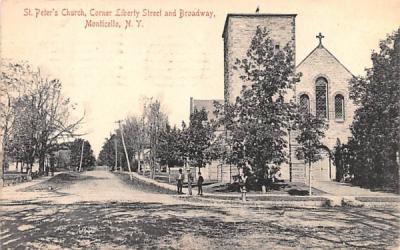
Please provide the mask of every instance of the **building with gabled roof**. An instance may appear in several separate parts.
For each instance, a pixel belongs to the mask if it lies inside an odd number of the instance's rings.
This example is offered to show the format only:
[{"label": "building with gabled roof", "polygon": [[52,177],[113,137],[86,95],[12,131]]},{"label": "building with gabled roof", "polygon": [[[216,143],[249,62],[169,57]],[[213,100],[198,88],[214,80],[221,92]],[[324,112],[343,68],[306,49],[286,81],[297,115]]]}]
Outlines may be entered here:
[{"label": "building with gabled roof", "polygon": [[[332,53],[323,46],[322,41],[323,37],[320,32],[317,37],[319,41],[317,47],[297,65],[295,70],[302,73],[301,80],[287,94],[287,101],[294,99],[302,108],[308,109],[312,113],[323,117],[327,120],[328,127],[323,143],[322,159],[312,165],[312,179],[322,181],[334,180],[337,176],[333,162],[333,151],[337,142],[346,143],[351,134],[350,127],[356,107],[349,97],[349,81],[354,76]],[[295,52],[296,48],[295,24],[296,14],[228,14],[226,19],[222,36],[224,44],[224,101],[233,103],[240,94],[243,87],[247,83],[240,79],[240,72],[234,69],[235,61],[246,57],[247,51],[258,26],[267,29],[276,50],[288,46]],[[281,164],[281,178],[297,182],[305,182],[308,178],[308,166],[302,161],[296,159],[295,153],[297,145],[296,138],[296,131],[288,130],[288,163]],[[190,111],[203,108],[208,111],[209,117],[213,117],[213,100],[195,100],[191,98]]]},{"label": "building with gabled roof", "polygon": [[[322,39],[324,38],[320,32],[317,37],[319,40],[317,47],[308,54],[296,67],[296,71],[303,73],[300,82],[296,84],[294,93],[296,101],[300,105],[302,109],[310,110],[311,113],[325,118],[328,125],[323,142],[323,156],[321,160],[312,165],[312,177],[316,180],[324,181],[336,179],[336,170],[332,160],[333,150],[337,142],[346,143],[351,135],[350,127],[352,123],[354,114],[356,107],[349,97],[349,81],[353,78],[353,74],[327,49],[323,46]],[[301,161],[297,160],[294,154],[296,147],[296,131],[292,131],[291,142],[291,160],[292,166],[289,170],[293,180],[303,180],[308,178],[308,173],[307,166]]]}]

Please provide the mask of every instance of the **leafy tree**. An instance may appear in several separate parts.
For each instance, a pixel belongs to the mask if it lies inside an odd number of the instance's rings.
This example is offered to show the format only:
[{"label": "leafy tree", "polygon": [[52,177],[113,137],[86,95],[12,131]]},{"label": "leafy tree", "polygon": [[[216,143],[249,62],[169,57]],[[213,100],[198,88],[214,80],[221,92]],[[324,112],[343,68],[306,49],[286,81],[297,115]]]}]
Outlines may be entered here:
[{"label": "leafy tree", "polygon": [[172,129],[168,122],[165,127],[165,130],[161,131],[159,140],[158,157],[159,158],[161,163],[165,164],[169,167],[174,167],[172,166],[178,165],[181,160],[181,153],[179,145],[180,133],[180,131],[175,125]]},{"label": "leafy tree", "polygon": [[215,107],[214,113],[217,119],[214,122],[213,126],[216,128],[222,128],[223,132],[216,135],[216,139],[213,145],[218,159],[227,164],[231,164],[240,165],[237,159],[235,159],[232,149],[233,145],[233,141],[232,132],[235,128],[235,106],[228,103],[223,104],[218,102],[214,102],[214,109]]},{"label": "leafy tree", "polygon": [[[83,156],[82,159],[82,166],[81,170],[88,170],[94,167],[95,163],[95,158],[92,150],[89,141],[79,138],[80,139],[75,139],[70,145],[70,163],[73,168],[74,169],[78,170],[80,166],[81,160],[81,155]],[[82,152],[82,146],[83,148],[83,155]]]},{"label": "leafy tree", "polygon": [[188,127],[184,121],[182,121],[180,131],[178,135],[178,144],[177,144],[179,155],[180,153],[179,157],[184,164],[186,164],[189,156],[188,143]]},{"label": "leafy tree", "polygon": [[8,137],[9,139],[7,152],[9,157],[13,158],[15,160],[26,164],[31,168],[35,160],[36,154],[36,138],[35,134],[37,130],[34,117],[33,118],[34,112],[31,106],[25,104],[25,96],[20,99],[15,100],[13,107],[13,112],[18,115],[14,115],[13,120],[13,125],[9,131]]},{"label": "leafy tree", "polygon": [[321,159],[321,151],[323,145],[321,141],[324,137],[327,126],[324,120],[310,113],[299,114],[298,118],[297,131],[299,133],[296,139],[300,146],[296,148],[296,155],[298,159],[303,160],[307,163],[312,164],[310,163],[316,162]]},{"label": "leafy tree", "polygon": [[[27,63],[3,63],[1,70],[1,96],[7,98],[1,98],[1,107],[5,107],[1,111],[1,117],[5,117],[5,122],[1,124],[3,139],[3,151],[6,156],[14,153],[18,154],[17,158],[22,159],[32,166],[34,159],[39,159],[39,170],[42,174],[44,170],[45,158],[51,154],[57,147],[59,140],[76,136],[76,131],[83,118],[71,122],[70,113],[75,108],[70,100],[62,95],[62,83],[57,79],[49,79],[41,75],[40,70],[33,70]],[[20,150],[12,152],[12,148]],[[13,141],[13,145],[9,142]]]},{"label": "leafy tree", "polygon": [[115,134],[111,134],[109,138],[105,138],[105,141],[99,154],[98,160],[98,164],[101,165],[105,165],[110,167],[114,167],[115,165],[115,137],[116,135]]},{"label": "leafy tree", "polygon": [[182,165],[182,154],[180,144],[180,131],[175,125],[172,129],[168,122],[165,127],[165,130],[161,131],[159,141],[159,145],[157,155],[160,160],[160,164],[164,164],[168,166],[169,181],[170,183],[170,168],[178,165]]},{"label": "leafy tree", "polygon": [[162,112],[161,107],[161,102],[158,100],[153,101],[151,98],[144,107],[144,111],[145,125],[147,129],[146,132],[146,136],[148,139],[150,152],[149,159],[150,166],[151,172],[151,178],[155,178],[155,171],[156,167],[159,162],[159,159],[157,159],[157,155],[159,144],[159,140],[161,132],[165,129],[165,125],[168,119],[166,115]]},{"label": "leafy tree", "polygon": [[399,189],[399,166],[396,158],[399,154],[399,145],[400,137],[399,133],[400,121],[400,90],[399,86],[400,78],[400,29],[398,29],[378,44],[380,48],[379,52],[373,52],[371,56],[372,64],[371,68],[366,69],[366,76],[361,76],[355,77],[350,81],[351,89],[350,96],[359,107],[356,111],[351,129],[352,133],[352,137],[348,144],[348,148],[353,156],[352,160],[354,179],[355,184],[372,188],[384,188]]},{"label": "leafy tree", "polygon": [[212,158],[211,145],[214,138],[214,129],[209,120],[208,119],[207,112],[203,109],[199,111],[195,110],[190,116],[190,121],[189,126],[187,130],[185,130],[184,137],[183,141],[186,142],[186,153],[191,165],[201,168],[206,166],[207,164],[211,163]]},{"label": "leafy tree", "polygon": [[[105,165],[109,167],[113,170],[118,170],[123,171],[122,170],[126,171],[129,170],[128,167],[125,156],[125,152],[122,143],[120,129],[116,129],[110,136],[109,138],[106,138],[98,157],[98,165]],[[133,158],[135,152],[133,148],[127,145],[127,150],[129,159],[131,159],[131,165],[134,169],[136,167],[136,163]],[[124,136],[126,140],[126,135],[124,135]]]},{"label": "leafy tree", "polygon": [[352,179],[352,173],[354,173],[353,167],[355,166],[352,163],[354,158],[353,151],[349,150],[349,144],[342,144],[339,139],[338,139],[335,147],[333,152],[335,167],[336,165],[336,181],[347,181],[347,182]]},{"label": "leafy tree", "polygon": [[[13,157],[18,160],[27,161],[29,160],[25,159],[26,153],[24,149],[24,156],[16,155],[16,149],[21,148],[28,143],[24,143],[23,138],[20,134],[14,138],[11,137],[16,124],[18,124],[18,132],[27,132],[20,130],[32,128],[20,118],[18,122],[15,121],[18,114],[25,118],[27,118],[25,111],[20,105],[16,105],[20,97],[28,91],[30,84],[33,80],[33,72],[29,65],[25,63],[13,63],[3,59],[1,65],[0,86],[0,136],[2,144],[1,147],[1,158],[3,161],[1,162],[2,170],[7,166],[9,160],[8,156]],[[14,144],[10,142],[14,140]],[[25,124],[29,126],[22,126]],[[22,147],[16,147],[18,145]]]},{"label": "leafy tree", "polygon": [[[160,138],[165,129],[165,125],[167,122],[167,115],[162,111],[160,101],[147,98],[145,101],[143,108],[143,114],[141,118],[134,116],[127,117],[121,127],[115,130],[108,140],[107,138],[99,155],[99,161],[103,164],[110,166],[114,166],[116,161],[121,168],[127,171],[128,167],[125,156],[125,151],[122,144],[121,129],[123,129],[124,139],[126,147],[128,158],[133,170],[137,169],[141,169],[141,162],[149,163],[151,170],[151,177],[153,178],[155,174],[155,168],[159,165],[161,160],[159,156]],[[145,149],[150,149],[149,155],[145,156]],[[135,157],[136,153],[139,156],[136,162]],[[115,151],[117,151],[117,159],[115,159]],[[142,155],[145,159],[139,159]]]},{"label": "leafy tree", "polygon": [[294,105],[284,99],[287,92],[299,79],[300,75],[295,75],[294,54],[289,45],[286,45],[283,50],[276,49],[270,37],[266,28],[258,27],[248,50],[245,58],[236,60],[235,69],[241,72],[241,79],[244,85],[240,95],[234,104],[225,104],[225,108],[229,108],[229,112],[224,111],[223,125],[227,126],[231,139],[228,141],[231,145],[232,150],[229,156],[231,162],[235,162],[240,169],[248,165],[253,168],[254,172],[260,177],[264,176],[269,164],[273,163],[278,165],[284,162],[286,158],[285,148],[287,147],[287,143],[286,138],[289,118],[294,109]]},{"label": "leafy tree", "polygon": [[124,132],[124,136],[128,154],[130,161],[132,166],[135,165],[135,155],[140,151],[141,147],[141,143],[143,135],[142,134],[142,128],[140,120],[136,117],[134,116],[130,116],[125,119],[125,123],[122,126]]},{"label": "leafy tree", "polygon": [[326,123],[324,119],[314,115],[309,112],[302,112],[300,111],[297,116],[295,129],[297,130],[298,134],[296,141],[300,144],[296,149],[296,157],[300,160],[304,160],[305,163],[308,164],[309,170],[309,195],[311,195],[311,163],[316,162],[321,159],[322,144],[321,141],[325,135],[325,131],[327,127]]}]

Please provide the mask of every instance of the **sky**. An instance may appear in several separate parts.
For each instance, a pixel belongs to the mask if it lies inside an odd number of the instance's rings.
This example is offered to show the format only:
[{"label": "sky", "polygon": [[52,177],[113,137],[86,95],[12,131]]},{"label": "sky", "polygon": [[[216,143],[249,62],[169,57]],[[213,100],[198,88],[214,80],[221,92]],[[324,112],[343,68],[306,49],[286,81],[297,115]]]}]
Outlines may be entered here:
[{"label": "sky", "polygon": [[[1,5],[1,33],[0,41],[1,57],[17,61],[26,61],[33,66],[40,68],[42,73],[48,77],[61,79],[63,86],[63,94],[71,98],[78,108],[72,113],[72,120],[85,114],[85,118],[80,130],[84,138],[89,140],[97,155],[104,141],[117,126],[115,120],[124,119],[127,115],[140,115],[144,97],[153,97],[159,99],[172,124],[179,124],[183,120],[187,121],[189,116],[189,98],[202,99],[223,99],[223,46],[222,33],[227,13],[254,13],[258,5],[261,13],[297,14],[296,21],[296,62],[298,63],[319,44],[315,37],[320,31],[324,35],[323,44],[332,53],[355,75],[363,75],[365,67],[370,67],[370,56],[372,51],[378,48],[379,42],[400,26],[400,0],[370,1],[315,0],[213,1],[138,1],[94,0],[90,1],[64,0],[2,0]],[[90,17],[90,9],[115,13],[116,9],[137,10],[165,11],[182,9],[190,11],[199,9],[213,12],[213,17],[140,17],[141,23],[138,29],[135,17]],[[131,28],[85,28],[86,19],[101,20],[115,19],[124,27],[125,19],[132,19],[133,24]],[[61,15],[61,9],[86,11],[87,17]],[[36,9],[51,11],[52,16],[35,16]],[[24,16],[26,9],[31,9],[32,16]],[[54,17],[53,9],[59,11],[59,15]]]}]

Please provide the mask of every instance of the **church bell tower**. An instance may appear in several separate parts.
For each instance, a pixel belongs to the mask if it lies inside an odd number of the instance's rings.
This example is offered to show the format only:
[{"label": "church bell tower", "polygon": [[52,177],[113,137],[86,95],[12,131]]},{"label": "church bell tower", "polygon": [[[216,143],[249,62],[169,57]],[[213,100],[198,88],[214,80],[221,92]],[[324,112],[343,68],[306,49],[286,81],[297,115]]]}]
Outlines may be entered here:
[{"label": "church bell tower", "polygon": [[271,38],[277,48],[283,48],[288,44],[295,53],[295,22],[296,14],[228,14],[226,18],[225,24],[222,36],[224,43],[224,95],[225,101],[234,102],[237,96],[239,96],[244,83],[240,78],[240,72],[233,69],[234,63],[237,59],[241,59],[245,57],[251,41],[255,34],[257,26],[264,27],[268,30]]}]

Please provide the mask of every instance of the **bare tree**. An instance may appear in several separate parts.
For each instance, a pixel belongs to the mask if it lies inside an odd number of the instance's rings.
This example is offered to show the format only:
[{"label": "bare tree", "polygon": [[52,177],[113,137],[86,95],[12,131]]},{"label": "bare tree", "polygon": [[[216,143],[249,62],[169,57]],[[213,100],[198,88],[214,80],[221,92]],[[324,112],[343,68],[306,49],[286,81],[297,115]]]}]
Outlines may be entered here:
[{"label": "bare tree", "polygon": [[158,161],[157,157],[157,153],[159,146],[159,139],[161,131],[165,129],[167,118],[166,114],[161,111],[161,104],[159,100],[152,101],[154,100],[150,98],[148,102],[145,106],[144,112],[145,116],[145,122],[147,130],[147,134],[149,141],[150,154],[149,157],[151,173],[151,178],[154,178],[155,174],[156,166]]},{"label": "bare tree", "polygon": [[30,84],[33,80],[33,72],[30,66],[25,63],[13,63],[3,59],[1,64],[0,87],[0,135],[1,145],[0,156],[1,174],[2,176],[8,161],[6,152],[8,152],[10,147],[10,134],[14,126],[15,116],[15,112],[19,112],[15,108],[15,104],[21,96],[27,93]]},{"label": "bare tree", "polygon": [[14,143],[13,147],[19,150],[25,150],[24,154],[26,154],[31,165],[33,164],[33,159],[38,157],[39,163],[39,171],[43,174],[46,155],[54,149],[58,141],[62,138],[72,137],[76,135],[76,131],[83,118],[71,122],[70,112],[75,109],[69,98],[65,98],[61,93],[62,85],[58,79],[49,80],[41,75],[40,70],[34,71],[26,64],[8,64],[7,67],[2,68],[2,73],[1,84],[2,88],[8,97],[6,101],[2,100],[2,105],[7,104],[7,109],[1,113],[6,119],[4,124],[2,124],[3,142],[3,150],[5,157],[11,153],[9,145],[11,141]]}]

